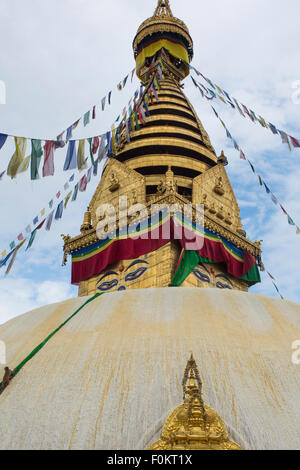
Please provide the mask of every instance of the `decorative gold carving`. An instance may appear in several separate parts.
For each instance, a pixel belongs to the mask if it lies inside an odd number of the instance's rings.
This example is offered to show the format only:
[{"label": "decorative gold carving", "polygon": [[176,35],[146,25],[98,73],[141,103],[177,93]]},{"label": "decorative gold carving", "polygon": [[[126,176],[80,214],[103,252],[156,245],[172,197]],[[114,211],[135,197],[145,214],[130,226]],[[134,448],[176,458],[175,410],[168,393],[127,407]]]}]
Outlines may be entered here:
[{"label": "decorative gold carving", "polygon": [[91,225],[92,220],[91,216],[90,207],[88,207],[87,210],[84,215],[84,221],[80,228],[81,232],[82,233],[83,233],[92,229],[92,223]]},{"label": "decorative gold carving", "polygon": [[219,206],[218,212],[217,213],[217,217],[222,220],[224,219],[224,208],[223,206]]},{"label": "decorative gold carving", "polygon": [[[71,236],[69,235],[65,236],[64,234],[61,234],[62,239],[63,239],[65,247],[70,241],[71,239]],[[62,266],[66,266],[67,262],[67,257],[68,253],[64,248],[63,257]]]},{"label": "decorative gold carving", "polygon": [[229,211],[225,220],[225,223],[229,224],[227,225],[232,225],[233,222],[231,213]]},{"label": "decorative gold carving", "polygon": [[209,209],[209,213],[215,215],[220,221],[224,221],[224,227],[228,228],[228,226],[232,227],[232,231],[240,236],[241,235],[245,237],[245,233],[242,227],[240,216],[240,210],[234,193],[225,169],[223,165],[216,165],[216,166],[208,170],[193,180],[193,203],[201,203],[204,194],[210,195],[207,198],[207,205]]},{"label": "decorative gold carving", "polygon": [[184,403],[176,408],[168,417],[163,427],[160,439],[151,446],[149,450],[242,450],[236,443],[230,440],[225,424],[215,410],[204,404],[202,396],[202,384],[196,363],[192,355],[187,364],[182,385],[183,385],[183,397]]},{"label": "decorative gold carving", "polygon": [[169,0],[159,0],[155,11],[153,16],[156,17],[166,16],[173,17],[173,15],[169,4]]},{"label": "decorative gold carving", "polygon": [[223,149],[221,153],[221,154],[218,159],[218,164],[222,164],[223,166],[227,166],[228,164],[228,160],[224,153]]},{"label": "decorative gold carving", "polygon": [[225,193],[224,187],[223,180],[222,176],[221,176],[216,179],[216,184],[214,188],[214,192],[222,197]]},{"label": "decorative gold carving", "polygon": [[202,204],[205,210],[208,209],[208,198],[207,194],[204,193],[202,196],[202,198],[200,202],[200,204]]},{"label": "decorative gold carving", "polygon": [[216,214],[217,210],[216,212],[215,204],[216,203],[212,202],[209,208],[209,212],[212,214]]},{"label": "decorative gold carving", "polygon": [[111,184],[111,186],[109,188],[110,192],[114,192],[118,190],[120,187],[119,181],[116,177],[114,173],[112,173],[110,178]]}]

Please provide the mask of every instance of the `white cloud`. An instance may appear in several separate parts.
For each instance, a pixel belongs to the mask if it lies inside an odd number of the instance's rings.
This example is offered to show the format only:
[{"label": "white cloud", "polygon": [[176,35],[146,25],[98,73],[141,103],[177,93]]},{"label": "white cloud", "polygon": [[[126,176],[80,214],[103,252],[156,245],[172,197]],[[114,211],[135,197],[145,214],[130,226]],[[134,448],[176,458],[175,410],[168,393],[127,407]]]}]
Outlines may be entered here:
[{"label": "white cloud", "polygon": [[23,313],[39,307],[41,306],[58,302],[65,300],[71,297],[71,289],[69,283],[58,281],[45,281],[40,283],[34,282],[28,278],[17,277],[13,279],[7,278],[0,282],[0,297],[1,301],[0,318],[0,324],[4,323],[10,319]]}]

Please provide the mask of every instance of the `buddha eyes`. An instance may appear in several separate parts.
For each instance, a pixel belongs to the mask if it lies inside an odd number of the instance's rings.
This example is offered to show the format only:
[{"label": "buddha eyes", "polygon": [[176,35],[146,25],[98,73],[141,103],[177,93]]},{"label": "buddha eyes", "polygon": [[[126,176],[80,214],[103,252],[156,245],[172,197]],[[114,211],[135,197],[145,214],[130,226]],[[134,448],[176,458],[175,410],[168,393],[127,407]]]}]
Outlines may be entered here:
[{"label": "buddha eyes", "polygon": [[[211,284],[211,281],[209,275],[203,272],[196,268],[193,272],[194,276],[198,279],[197,280],[203,283]],[[221,275],[217,275],[216,277],[219,277],[217,276],[224,278],[224,281],[217,280],[215,287],[221,289],[228,289],[232,290],[232,288],[230,285],[230,281],[227,282],[226,277]]]},{"label": "buddha eyes", "polygon": [[198,281],[210,284],[210,280],[209,276],[202,272],[198,269],[195,269],[193,272]]},{"label": "buddha eyes", "polygon": [[134,271],[129,273],[125,276],[125,282],[128,282],[136,280],[142,276],[147,270],[149,268],[145,267],[140,267]]},{"label": "buddha eyes", "polygon": [[232,290],[232,287],[230,285],[222,283],[223,282],[219,281],[216,283],[216,287],[220,289],[228,289]]},{"label": "buddha eyes", "polygon": [[[124,279],[124,283],[134,281],[138,279],[147,271],[148,267],[142,266],[132,271],[127,274],[126,275]],[[101,282],[97,285],[97,290],[104,292],[111,290],[119,285],[119,280],[116,278],[112,279]],[[117,276],[116,272],[111,271],[107,273],[104,277],[113,276],[111,275]],[[123,285],[121,285],[118,290],[126,290],[126,287]],[[123,280],[120,280],[120,284],[122,284]],[[135,264],[137,264],[136,261]]]},{"label": "buddha eyes", "polygon": [[97,289],[103,292],[107,291],[113,288],[118,284],[118,280],[116,279],[114,279],[110,281],[106,281],[101,284],[97,286]]}]

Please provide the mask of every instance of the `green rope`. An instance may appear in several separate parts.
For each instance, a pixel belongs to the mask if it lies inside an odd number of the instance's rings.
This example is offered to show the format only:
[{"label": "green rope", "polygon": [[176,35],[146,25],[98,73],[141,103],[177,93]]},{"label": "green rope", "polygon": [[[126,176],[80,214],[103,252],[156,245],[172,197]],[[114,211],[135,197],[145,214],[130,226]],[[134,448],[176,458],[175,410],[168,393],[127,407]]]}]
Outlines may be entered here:
[{"label": "green rope", "polygon": [[[25,365],[25,364],[33,358],[46,344],[58,331],[62,328],[76,315],[88,304],[95,299],[100,296],[104,294],[102,293],[98,293],[89,299],[80,307],[57,328],[43,341],[21,362],[18,366],[14,369],[12,377],[15,377]],[[0,394],[2,393],[4,389],[2,389],[2,381],[0,384]]]}]

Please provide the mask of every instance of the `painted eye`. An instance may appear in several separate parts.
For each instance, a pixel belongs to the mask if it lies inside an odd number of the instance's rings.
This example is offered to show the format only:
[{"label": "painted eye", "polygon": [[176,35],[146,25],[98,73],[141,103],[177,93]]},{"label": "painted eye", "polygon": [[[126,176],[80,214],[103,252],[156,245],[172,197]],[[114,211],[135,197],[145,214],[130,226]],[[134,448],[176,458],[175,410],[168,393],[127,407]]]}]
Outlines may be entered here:
[{"label": "painted eye", "polygon": [[223,289],[227,289],[232,290],[232,287],[227,284],[221,283],[223,282],[218,281],[216,284],[216,288]]},{"label": "painted eye", "polygon": [[97,290],[102,291],[100,292],[105,292],[113,288],[118,284],[118,280],[116,279],[114,279],[110,281],[106,281],[101,284],[97,286]]},{"label": "painted eye", "polygon": [[136,280],[142,276],[147,270],[149,268],[145,267],[140,267],[134,271],[129,273],[125,276],[125,282],[130,282]]},{"label": "painted eye", "polygon": [[208,275],[202,272],[198,269],[195,269],[193,272],[198,281],[210,284],[210,279]]}]

